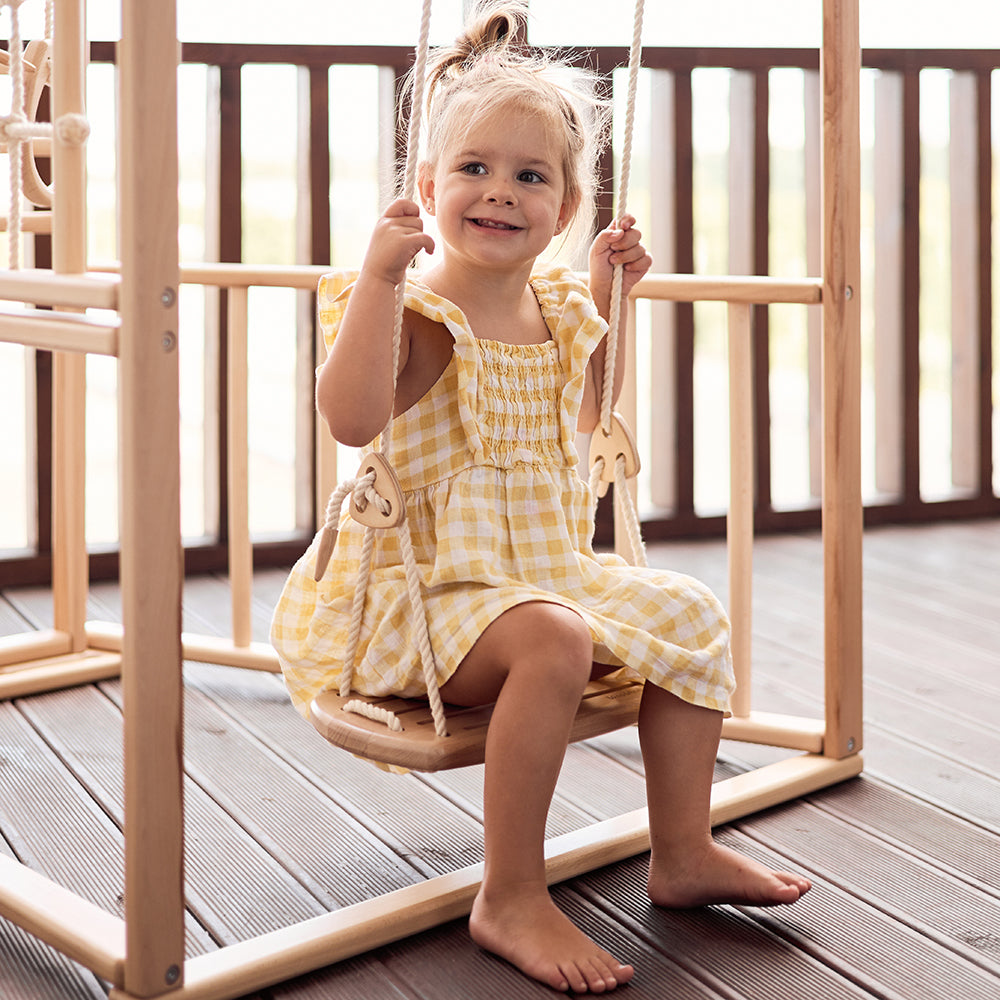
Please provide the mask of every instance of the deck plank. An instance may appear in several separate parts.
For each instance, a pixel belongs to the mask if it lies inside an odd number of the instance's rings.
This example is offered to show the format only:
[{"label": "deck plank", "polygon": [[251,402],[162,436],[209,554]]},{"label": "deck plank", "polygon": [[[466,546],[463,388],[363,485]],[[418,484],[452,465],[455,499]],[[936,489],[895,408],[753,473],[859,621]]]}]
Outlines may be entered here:
[{"label": "deck plank", "polygon": [[[0,920],[0,995],[5,1000],[64,1000],[68,997],[81,1000],[104,1000],[105,993],[98,979],[89,971],[79,966],[53,948],[6,920]],[[0,854],[13,859],[17,856],[0,836]]]},{"label": "deck plank", "polygon": [[[1000,976],[1000,897],[974,886],[945,869],[939,856],[937,865],[871,835],[838,818],[832,811],[801,805],[797,809],[776,808],[734,828],[765,843],[781,845],[781,852],[798,869],[808,869],[857,898],[862,898],[902,924],[937,942],[964,959]],[[939,832],[948,831],[948,853],[969,848],[961,843],[967,831],[956,821],[939,823]]]},{"label": "deck plank", "polygon": [[[994,997],[1000,969],[1000,726],[1000,627],[994,570],[1000,559],[1000,522],[870,531],[865,538],[866,773],[862,777],[719,829],[719,838],[771,863],[811,872],[817,887],[788,910],[719,907],[671,913],[643,903],[646,858],[638,857],[555,888],[556,901],[586,929],[639,969],[629,997],[830,1000]],[[191,663],[185,665],[190,886],[189,951],[193,954],[395,886],[477,862],[482,858],[482,768],[401,779],[329,747],[292,709],[278,676]],[[120,889],[120,685],[112,681],[0,704],[0,850],[16,853],[114,911]],[[817,535],[761,538],[755,552],[755,708],[816,717],[822,700],[822,604]],[[336,995],[398,1000],[551,995],[473,945],[460,921],[264,991],[260,1000],[311,1000]],[[642,760],[633,728],[570,749],[550,816],[550,836],[642,804]],[[0,997],[94,999],[104,993],[94,976],[0,920]],[[715,542],[650,546],[651,562],[691,573],[726,595],[726,552]],[[211,577],[186,581],[184,627],[217,636],[228,629],[229,599],[226,581]],[[1,595],[0,632],[43,626],[51,617],[51,594],[33,588]],[[718,771],[720,777],[788,755],[790,751],[724,742]],[[284,573],[269,570],[255,577],[252,631],[262,640]],[[108,621],[120,616],[117,587],[99,583],[90,594],[89,614]]]},{"label": "deck plank", "polygon": [[[269,858],[266,852],[234,822],[189,778],[184,785],[187,828],[195,833],[188,840],[185,860],[189,909],[212,936],[197,942],[196,953],[240,940],[325,912],[325,907]],[[120,737],[109,741],[108,732],[121,733],[121,717],[116,705],[90,687],[53,693],[32,700],[33,719],[55,745],[66,765],[84,777],[96,802],[119,826],[122,820]]]}]

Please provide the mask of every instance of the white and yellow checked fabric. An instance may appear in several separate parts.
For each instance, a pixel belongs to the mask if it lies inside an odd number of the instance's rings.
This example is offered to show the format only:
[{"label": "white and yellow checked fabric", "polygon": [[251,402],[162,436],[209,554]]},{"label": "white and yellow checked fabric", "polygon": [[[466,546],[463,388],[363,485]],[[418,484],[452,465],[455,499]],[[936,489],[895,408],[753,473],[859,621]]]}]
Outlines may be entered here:
[{"label": "white and yellow checked fabric", "polygon": [[[519,346],[476,339],[461,310],[416,282],[408,283],[406,306],[446,326],[455,340],[454,354],[444,374],[423,399],[393,421],[388,453],[404,490],[439,682],[448,680],[486,627],[507,609],[525,601],[547,600],[578,612],[590,628],[597,662],[626,667],[694,704],[726,712],[733,685],[727,616],[714,596],[696,580],[666,571],[632,567],[618,557],[592,550],[593,497],[577,471],[576,426],[588,358],[607,330],[586,289],[569,271],[555,267],[532,277],[532,285],[553,338],[547,344]],[[320,583],[313,580],[317,540],[293,568],[274,614],[271,634],[293,702],[305,715],[316,693],[339,685],[364,528],[344,513],[333,559]],[[377,535],[353,687],[362,694],[416,696],[425,692],[397,534],[388,530]],[[335,273],[321,279],[318,313],[329,345],[335,338],[355,274]]]}]

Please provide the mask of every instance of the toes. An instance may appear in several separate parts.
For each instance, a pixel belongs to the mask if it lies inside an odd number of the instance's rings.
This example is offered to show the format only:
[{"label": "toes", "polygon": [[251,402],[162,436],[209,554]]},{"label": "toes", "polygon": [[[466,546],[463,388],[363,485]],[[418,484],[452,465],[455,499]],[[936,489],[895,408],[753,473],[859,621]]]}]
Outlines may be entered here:
[{"label": "toes", "polygon": [[564,991],[568,990],[575,993],[585,993],[589,991],[588,984],[580,969],[574,965],[564,967],[560,967],[559,972],[563,977],[563,981],[566,985],[560,988]]},{"label": "toes", "polygon": [[782,883],[784,888],[795,888],[799,898],[812,888],[812,883],[807,879],[801,876],[787,872],[775,872],[775,874]]},{"label": "toes", "polygon": [[606,960],[587,960],[579,964],[571,964],[560,966],[556,979],[561,978],[561,986],[550,980],[554,988],[575,993],[584,993],[601,994],[609,992],[631,980],[635,970],[630,966],[621,964],[609,956]]}]

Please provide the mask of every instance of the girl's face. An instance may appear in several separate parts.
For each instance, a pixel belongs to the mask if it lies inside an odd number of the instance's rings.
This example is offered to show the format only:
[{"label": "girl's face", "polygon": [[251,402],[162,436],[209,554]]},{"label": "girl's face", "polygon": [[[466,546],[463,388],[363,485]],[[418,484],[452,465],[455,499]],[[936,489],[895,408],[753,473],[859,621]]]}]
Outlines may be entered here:
[{"label": "girl's face", "polygon": [[530,266],[571,219],[575,206],[567,202],[558,131],[549,126],[544,115],[531,115],[512,108],[500,108],[466,129],[456,144],[444,150],[432,173],[424,170],[419,184],[425,208],[437,218],[438,230],[447,251],[469,263],[506,269]]}]

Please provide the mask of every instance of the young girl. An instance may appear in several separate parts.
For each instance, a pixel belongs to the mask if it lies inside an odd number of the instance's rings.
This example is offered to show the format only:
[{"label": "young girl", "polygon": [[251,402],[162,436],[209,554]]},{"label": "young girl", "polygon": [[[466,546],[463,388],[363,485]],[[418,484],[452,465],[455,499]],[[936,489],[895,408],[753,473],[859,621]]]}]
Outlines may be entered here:
[{"label": "young girl", "polygon": [[[407,287],[398,384],[393,395],[392,340],[395,289],[418,250],[433,251],[416,203],[397,199],[378,222],[359,274],[326,276],[320,285],[320,313],[330,351],[318,377],[317,405],[335,438],[346,445],[366,446],[395,412],[390,441],[383,443],[404,490],[443,700],[460,706],[496,703],[487,739],[484,797],[486,871],[469,923],[474,940],[556,990],[603,992],[630,981],[633,971],[578,930],[550,899],[544,876],[543,843],[546,818],[577,706],[588,679],[624,667],[646,679],[638,724],[647,783],[652,850],[647,891],[655,904],[680,908],[725,901],[765,905],[795,902],[810,886],[803,877],[773,872],[714,843],[709,823],[710,791],[722,720],[733,684],[726,615],[710,592],[689,577],[631,566],[592,549],[593,497],[577,471],[576,433],[597,426],[613,266],[622,264],[625,295],[652,264],[630,215],[596,237],[589,252],[589,288],[563,268],[537,265],[538,258],[592,199],[594,115],[564,70],[520,53],[513,41],[526,5],[509,1],[480,4],[454,48],[437,52],[428,74],[428,147],[417,182],[424,209],[438,221],[441,261]],[[316,542],[295,566],[275,615],[272,633],[292,698],[303,713],[319,690],[338,685],[364,528],[344,516],[334,557],[319,584],[314,582]],[[378,533],[353,686],[369,695],[425,693],[396,533]]]}]

